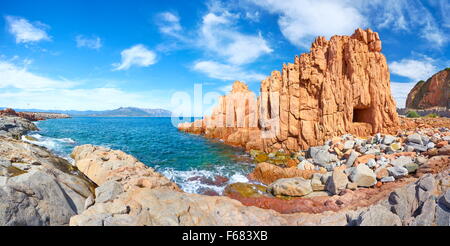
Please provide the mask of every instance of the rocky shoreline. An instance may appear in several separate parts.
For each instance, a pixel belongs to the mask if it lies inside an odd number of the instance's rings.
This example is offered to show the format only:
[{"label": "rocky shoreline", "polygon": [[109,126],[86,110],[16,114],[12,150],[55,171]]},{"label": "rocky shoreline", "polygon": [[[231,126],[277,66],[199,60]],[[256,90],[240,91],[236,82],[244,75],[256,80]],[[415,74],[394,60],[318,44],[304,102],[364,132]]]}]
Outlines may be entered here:
[{"label": "rocky shoreline", "polygon": [[0,116],[3,116],[18,117],[26,119],[30,121],[39,121],[49,119],[59,119],[70,118],[70,116],[66,114],[55,113],[37,112],[17,112],[14,110],[10,108],[4,110],[0,110]]},{"label": "rocky shoreline", "polygon": [[[437,148],[437,153],[431,158],[432,151],[427,150],[429,159],[416,170],[417,174],[402,178],[395,182],[385,184],[380,187],[373,187],[373,180],[369,179],[371,188],[360,187],[356,190],[338,185],[338,174],[333,175],[333,170],[324,188],[336,187],[336,195],[319,197],[297,197],[293,199],[286,199],[287,195],[297,195],[305,189],[292,189],[295,185],[310,182],[317,177],[313,174],[312,179],[296,178],[289,189],[285,180],[278,179],[269,186],[271,191],[283,197],[241,197],[233,196],[231,191],[228,196],[209,196],[185,193],[174,183],[124,152],[90,145],[78,146],[73,152],[74,166],[43,148],[12,138],[35,128],[31,122],[20,118],[0,117],[0,122],[14,122],[16,127],[7,126],[5,132],[14,134],[0,136],[0,198],[0,225],[68,225],[79,226],[94,225],[98,226],[119,225],[329,225],[450,225],[450,212],[449,144]],[[394,140],[402,143],[402,149],[409,144],[408,136],[404,142],[400,136]],[[444,162],[430,163],[433,158],[442,158],[444,156]],[[289,169],[283,164],[268,164],[278,168]],[[283,209],[290,206],[294,208],[289,211]],[[298,166],[305,167],[299,163],[295,168],[302,171]],[[431,136],[430,142],[438,141]],[[350,178],[346,183],[356,182]],[[381,142],[390,137],[383,136]],[[337,166],[338,173],[344,172]],[[366,166],[361,161],[358,166]],[[417,155],[413,163],[417,162]]]},{"label": "rocky shoreline", "polygon": [[0,206],[0,225],[17,226],[51,226],[68,225],[71,217],[83,211],[85,201],[94,191],[96,186],[93,182],[66,160],[56,156],[44,148],[19,140],[22,135],[29,131],[38,130],[34,124],[25,119],[16,117],[6,117],[0,116],[0,123]]},{"label": "rocky shoreline", "polygon": [[[259,151],[250,151],[255,160],[258,164],[253,172],[249,175],[250,179],[268,185],[236,184],[226,189],[226,195],[240,201],[246,205],[276,210],[281,213],[290,213],[301,212],[320,213],[326,211],[336,211],[346,208],[352,208],[369,205],[382,199],[395,189],[415,181],[425,174],[430,173],[436,174],[445,170],[450,164],[449,148],[450,130],[444,126],[435,128],[426,124],[418,124],[419,128],[414,131],[401,131],[395,136],[378,134],[371,138],[363,139],[347,135],[327,141],[324,146],[312,147],[307,150],[293,153],[276,152],[266,153]],[[446,122],[447,126],[450,125],[449,119],[439,119],[440,123]]]}]

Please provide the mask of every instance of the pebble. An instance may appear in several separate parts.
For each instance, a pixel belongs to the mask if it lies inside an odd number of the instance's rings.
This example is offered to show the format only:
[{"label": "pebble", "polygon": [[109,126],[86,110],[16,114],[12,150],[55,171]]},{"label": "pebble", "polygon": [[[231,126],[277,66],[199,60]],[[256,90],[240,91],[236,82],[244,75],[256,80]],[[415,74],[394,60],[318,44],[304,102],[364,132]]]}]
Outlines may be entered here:
[{"label": "pebble", "polygon": [[392,176],[387,176],[389,177],[385,177],[380,180],[381,182],[385,183],[390,182],[394,182],[395,180],[396,179]]},{"label": "pebble", "polygon": [[412,162],[410,163],[409,163],[405,165],[404,164],[404,168],[406,168],[407,169],[409,173],[414,173],[418,170],[419,166],[419,165],[413,162]]},{"label": "pebble", "polygon": [[407,145],[405,149],[405,152],[414,152],[415,148],[411,146]]},{"label": "pebble", "polygon": [[358,157],[358,153],[356,151],[352,151],[345,165],[348,167],[351,167],[354,163],[355,161]]},{"label": "pebble", "polygon": [[395,166],[393,167],[389,167],[388,170],[390,174],[396,178],[400,178],[406,176],[408,174],[408,170],[405,168],[401,166]]},{"label": "pebble", "polygon": [[308,160],[304,160],[299,163],[301,164],[298,164],[297,168],[301,170],[313,170],[315,166],[310,162]]},{"label": "pebble", "polygon": [[406,146],[411,147],[415,150],[412,151],[416,151],[425,152],[428,150],[427,146],[425,146],[421,144],[411,143],[406,144],[408,145]]},{"label": "pebble", "polygon": [[355,145],[355,141],[351,140],[349,140],[345,142],[344,145],[344,149],[347,150],[349,149],[353,149]]},{"label": "pebble", "polygon": [[403,167],[408,164],[413,163],[413,159],[411,157],[407,156],[400,156],[400,157],[391,161],[391,164],[394,166],[399,166]]},{"label": "pebble", "polygon": [[368,163],[367,161],[367,166],[370,168],[372,168],[376,166],[377,162],[373,159],[369,159]]},{"label": "pebble", "polygon": [[427,158],[422,156],[418,156],[415,161],[416,164],[421,165],[425,164],[428,160]]},{"label": "pebble", "polygon": [[423,144],[422,140],[422,136],[417,133],[415,133],[413,134],[408,136],[407,138],[408,142],[422,145]]},{"label": "pebble", "polygon": [[365,187],[369,187],[375,185],[377,182],[375,173],[366,165],[362,164],[359,164],[353,171],[349,176],[351,180],[359,186]]},{"label": "pebble", "polygon": [[383,144],[388,145],[392,144],[396,139],[397,138],[391,135],[385,135],[384,139],[383,140]]}]

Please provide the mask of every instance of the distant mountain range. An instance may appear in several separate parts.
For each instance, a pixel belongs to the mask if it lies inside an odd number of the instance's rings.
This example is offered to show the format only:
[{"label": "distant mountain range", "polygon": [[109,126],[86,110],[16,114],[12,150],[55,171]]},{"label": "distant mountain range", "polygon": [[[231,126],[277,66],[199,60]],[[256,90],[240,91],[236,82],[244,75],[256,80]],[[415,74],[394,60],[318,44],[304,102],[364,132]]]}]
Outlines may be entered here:
[{"label": "distant mountain range", "polygon": [[[146,109],[131,107],[123,107],[116,109],[112,110],[98,111],[92,111],[90,110],[86,111],[66,110],[53,110],[31,109],[15,109],[16,111],[21,112],[37,112],[56,113],[67,114],[73,117],[133,117],[171,117],[171,111],[163,109]],[[4,109],[2,106],[0,109]]]}]

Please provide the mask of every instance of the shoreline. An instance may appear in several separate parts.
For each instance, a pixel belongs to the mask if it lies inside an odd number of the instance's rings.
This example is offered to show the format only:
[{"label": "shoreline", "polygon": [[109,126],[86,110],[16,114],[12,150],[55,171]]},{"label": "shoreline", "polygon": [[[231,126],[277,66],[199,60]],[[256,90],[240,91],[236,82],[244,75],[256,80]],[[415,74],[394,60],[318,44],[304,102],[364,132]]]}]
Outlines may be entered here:
[{"label": "shoreline", "polygon": [[[247,175],[256,167],[251,158],[242,148],[229,146],[220,141],[210,140],[206,140],[212,144],[222,146],[234,153],[232,157],[226,157],[234,163],[226,164],[222,164],[225,166],[218,166],[212,170],[195,167],[179,170],[173,167],[162,165],[157,163],[153,165],[142,160],[143,163],[149,167],[153,168],[174,182],[175,182],[187,192],[195,194],[222,195],[226,187],[227,183],[238,182],[251,182],[247,179]],[[70,153],[65,153],[67,150],[60,150],[70,146],[72,150],[81,144],[76,142],[71,138],[57,138],[44,135],[39,131],[29,132],[27,136],[21,137],[24,141],[44,147],[48,148],[53,153],[58,156],[65,159],[74,164],[74,160],[70,157]],[[236,170],[234,174],[220,168],[226,166],[230,166]],[[238,169],[240,165],[244,165],[248,167],[243,170]],[[96,145],[100,147],[110,148],[108,144],[106,145]],[[91,143],[85,141],[87,145]]]},{"label": "shoreline", "polygon": [[[392,213],[386,206],[394,207],[398,205],[389,203],[387,199],[404,187],[416,187],[425,179],[446,179],[448,175],[427,175],[391,189],[387,189],[381,198],[363,205],[347,206],[338,206],[342,204],[355,203],[355,199],[365,199],[356,192],[348,191],[344,194],[336,195],[327,201],[323,201],[319,198],[300,198],[296,199],[306,202],[303,206],[311,206],[311,201],[319,201],[325,204],[333,201],[334,205],[323,211],[309,211],[304,207],[299,211],[284,213],[282,209],[271,207],[257,208],[258,204],[248,200],[241,200],[224,196],[209,196],[186,193],[181,191],[178,186],[168,180],[168,179],[124,152],[90,145],[77,146],[73,153],[76,169],[81,171],[90,180],[94,180],[98,186],[92,194],[84,201],[84,210],[71,217],[70,225],[107,225],[111,224],[120,225],[328,225],[364,225],[370,219],[365,215],[376,212],[390,219],[386,221],[369,221],[372,223],[401,225],[409,222],[404,222],[400,215]],[[152,219],[138,211],[146,207],[151,208]],[[219,218],[212,216],[217,209],[221,210],[224,216]],[[227,217],[237,213],[241,215],[238,220]],[[170,201],[173,205],[169,208],[162,206]],[[174,214],[185,214],[181,220]],[[292,200],[284,201],[288,204],[295,204]],[[105,199],[102,194],[107,194],[111,196]],[[209,204],[209,209],[205,209],[204,204]],[[266,200],[262,199],[263,204],[268,204]],[[277,204],[284,199],[277,199]],[[297,210],[301,204],[296,204]],[[441,183],[444,181],[437,181],[434,183]],[[449,172],[447,168],[444,172]]]}]

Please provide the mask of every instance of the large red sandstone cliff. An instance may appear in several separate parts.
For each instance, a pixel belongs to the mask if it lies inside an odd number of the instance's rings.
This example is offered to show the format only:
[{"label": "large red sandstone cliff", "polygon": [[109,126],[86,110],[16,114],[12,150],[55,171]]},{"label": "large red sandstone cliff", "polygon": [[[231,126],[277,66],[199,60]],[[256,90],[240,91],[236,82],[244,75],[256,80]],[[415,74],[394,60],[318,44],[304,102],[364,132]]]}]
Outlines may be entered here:
[{"label": "large red sandstone cliff", "polygon": [[407,99],[406,104],[406,108],[413,109],[450,109],[450,67],[437,73],[427,80],[426,82],[422,81],[418,82],[410,92]]},{"label": "large red sandstone cliff", "polygon": [[223,139],[225,143],[250,149],[257,149],[267,151],[282,149],[294,151],[321,144],[327,139],[349,133],[361,136],[365,136],[380,132],[388,132],[396,128],[399,122],[395,103],[391,95],[389,71],[385,56],[381,53],[381,42],[377,33],[370,30],[357,29],[352,36],[334,36],[329,40],[319,36],[313,43],[310,52],[296,57],[294,63],[284,64],[281,72],[275,71],[261,83],[260,95],[256,99],[254,94],[242,82],[235,82],[231,93],[220,98],[219,104],[210,116],[205,116],[203,120],[178,125],[180,130],[198,134],[203,134],[207,137]]}]

